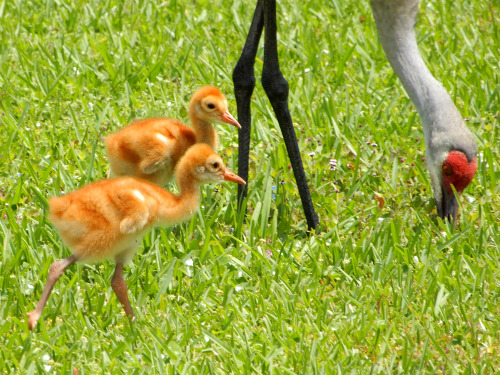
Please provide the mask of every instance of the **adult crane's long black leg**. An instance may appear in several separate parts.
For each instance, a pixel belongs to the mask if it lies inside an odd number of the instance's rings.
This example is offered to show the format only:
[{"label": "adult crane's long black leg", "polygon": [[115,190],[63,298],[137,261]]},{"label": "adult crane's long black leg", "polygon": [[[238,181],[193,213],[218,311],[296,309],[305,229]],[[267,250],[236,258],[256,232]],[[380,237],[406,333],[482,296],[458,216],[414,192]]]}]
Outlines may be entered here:
[{"label": "adult crane's long black leg", "polygon": [[264,21],[265,33],[264,56],[264,62],[262,74],[262,85],[270,101],[281,129],[296,181],[299,191],[309,229],[314,229],[318,224],[318,218],[313,206],[296,136],[288,106],[288,99],[289,87],[288,83],[280,71],[277,47],[276,0],[264,0]]},{"label": "adult crane's long black leg", "polygon": [[[264,24],[264,20],[262,0],[258,0],[251,25],[242,53],[238,62],[233,71],[233,82],[237,104],[238,120],[241,126],[239,132],[238,171],[238,175],[248,182],[248,175],[249,155],[251,128],[251,118],[250,101],[255,85],[254,64],[258,46]],[[242,209],[241,204],[247,192],[247,185],[238,185],[238,208]]]}]

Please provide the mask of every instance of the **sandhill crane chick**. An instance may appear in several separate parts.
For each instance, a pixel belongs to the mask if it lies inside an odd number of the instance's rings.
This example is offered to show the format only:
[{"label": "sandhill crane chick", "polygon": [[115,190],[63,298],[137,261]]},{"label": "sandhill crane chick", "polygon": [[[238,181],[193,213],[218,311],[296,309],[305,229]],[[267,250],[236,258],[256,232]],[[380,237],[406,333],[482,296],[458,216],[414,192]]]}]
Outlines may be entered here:
[{"label": "sandhill crane chick", "polygon": [[190,102],[189,109],[189,115],[193,128],[177,120],[164,118],[155,118],[138,121],[131,124],[117,132],[108,136],[106,140],[107,153],[112,177],[132,176],[147,180],[163,186],[172,179],[178,161],[188,148],[197,143],[206,143],[216,152],[218,145],[218,136],[212,122],[227,123],[240,128],[238,121],[229,113],[227,101],[223,94],[214,86],[203,86],[195,92]]},{"label": "sandhill crane chick", "polygon": [[113,289],[128,316],[135,318],[127,294],[127,286],[123,278],[123,265],[132,258],[142,236],[154,226],[169,226],[183,221],[191,217],[200,205],[200,185],[204,183],[230,181],[245,185],[245,181],[226,168],[221,158],[207,144],[196,144],[188,150],[178,163],[176,175],[180,193],[176,195],[153,183],[131,177],[116,178],[93,183],[65,196],[51,198],[49,202],[50,208],[49,218],[72,253],[70,257],[53,262],[50,268],[48,278],[40,299],[34,311],[28,313],[28,324],[30,331],[35,327],[53,287],[68,266],[76,262],[88,263],[111,259],[115,261],[116,267],[111,283]]}]

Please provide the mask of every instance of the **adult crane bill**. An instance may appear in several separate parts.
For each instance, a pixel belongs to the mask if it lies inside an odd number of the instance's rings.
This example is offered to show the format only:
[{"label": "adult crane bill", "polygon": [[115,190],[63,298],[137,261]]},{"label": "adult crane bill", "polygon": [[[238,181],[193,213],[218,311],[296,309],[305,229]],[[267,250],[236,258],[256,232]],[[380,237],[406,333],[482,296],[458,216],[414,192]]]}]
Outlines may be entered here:
[{"label": "adult crane bill", "polygon": [[469,161],[465,153],[453,150],[449,153],[442,165],[442,180],[440,188],[441,194],[435,194],[436,198],[436,203],[438,214],[441,218],[456,222],[459,208],[459,203],[457,198],[461,195],[465,188],[469,185],[473,178],[477,169],[477,160],[475,156]]}]

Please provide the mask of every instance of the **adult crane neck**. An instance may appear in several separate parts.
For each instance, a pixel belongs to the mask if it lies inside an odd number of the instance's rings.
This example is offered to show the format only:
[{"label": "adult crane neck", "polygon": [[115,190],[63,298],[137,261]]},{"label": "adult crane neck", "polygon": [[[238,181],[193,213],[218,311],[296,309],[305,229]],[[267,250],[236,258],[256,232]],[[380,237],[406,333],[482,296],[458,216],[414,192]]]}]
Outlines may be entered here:
[{"label": "adult crane neck", "polygon": [[453,102],[444,88],[433,76],[422,59],[418,49],[414,27],[418,11],[418,1],[410,0],[410,7],[406,1],[388,1],[372,0],[371,3],[380,40],[386,55],[394,71],[401,81],[422,119],[424,128],[436,118],[442,117],[443,112],[453,112],[453,117],[460,116]]}]

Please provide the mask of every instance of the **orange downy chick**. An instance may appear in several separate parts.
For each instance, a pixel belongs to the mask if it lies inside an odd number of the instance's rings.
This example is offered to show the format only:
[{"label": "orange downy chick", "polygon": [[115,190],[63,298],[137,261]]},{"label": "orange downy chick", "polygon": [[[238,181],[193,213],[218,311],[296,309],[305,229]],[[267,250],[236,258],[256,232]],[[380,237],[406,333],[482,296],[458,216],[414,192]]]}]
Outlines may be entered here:
[{"label": "orange downy chick", "polygon": [[77,261],[87,263],[113,259],[117,265],[111,281],[112,288],[123,306],[127,315],[135,318],[127,294],[127,286],[123,278],[123,265],[132,258],[142,236],[154,226],[167,226],[181,222],[191,217],[200,205],[200,185],[204,183],[230,181],[245,185],[245,181],[225,167],[220,157],[207,144],[197,144],[189,149],[179,162],[176,173],[180,194],[176,195],[153,183],[131,177],[116,178],[93,183],[65,196],[51,198],[49,202],[50,208],[49,218],[72,253],[70,257],[52,262],[46,284],[35,310],[28,314],[28,324],[30,331],[35,327],[53,287],[68,266]]},{"label": "orange downy chick", "polygon": [[173,177],[176,164],[187,149],[196,143],[206,143],[216,152],[218,145],[218,139],[216,131],[212,124],[214,122],[228,123],[237,127],[241,127],[237,120],[229,113],[226,97],[214,86],[204,86],[197,90],[190,101],[189,112],[192,128],[179,121],[173,119],[157,118],[143,120],[135,122],[107,137],[106,144],[111,173],[111,177],[132,176],[147,180],[163,186],[169,182]]}]

